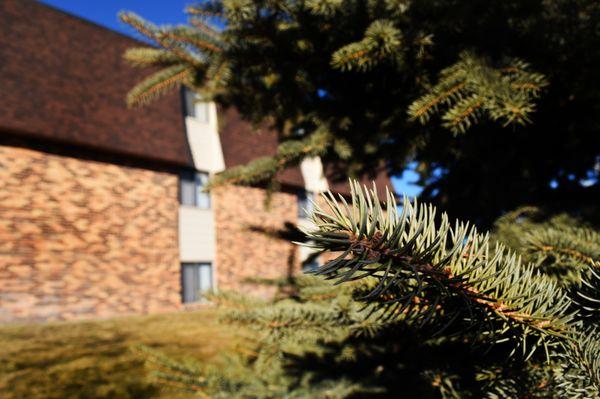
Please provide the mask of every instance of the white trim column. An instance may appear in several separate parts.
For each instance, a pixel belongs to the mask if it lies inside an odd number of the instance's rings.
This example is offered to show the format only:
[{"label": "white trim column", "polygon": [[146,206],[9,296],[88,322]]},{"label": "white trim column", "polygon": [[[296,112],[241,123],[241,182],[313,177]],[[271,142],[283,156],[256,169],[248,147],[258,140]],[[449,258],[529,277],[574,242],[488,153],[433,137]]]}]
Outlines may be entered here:
[{"label": "white trim column", "polygon": [[[212,266],[212,286],[214,290],[218,289],[217,284],[218,266],[216,260],[216,226],[214,213],[215,201],[211,198],[210,207],[205,209],[188,205],[179,205],[179,237],[180,263],[199,263],[210,262]],[[194,112],[187,112],[198,116],[185,115],[186,134],[196,171],[203,172],[213,175],[224,170],[225,166],[218,128],[218,119],[216,103],[210,102],[204,102],[190,101],[189,96],[195,96],[190,92],[186,92],[186,108],[194,107]]]}]

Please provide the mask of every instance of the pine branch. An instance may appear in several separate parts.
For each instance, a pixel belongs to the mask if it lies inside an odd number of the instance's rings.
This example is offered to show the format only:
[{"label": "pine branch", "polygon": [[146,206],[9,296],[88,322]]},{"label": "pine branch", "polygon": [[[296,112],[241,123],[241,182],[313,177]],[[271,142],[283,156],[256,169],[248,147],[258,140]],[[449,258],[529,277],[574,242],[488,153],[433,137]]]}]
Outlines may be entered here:
[{"label": "pine branch", "polygon": [[200,16],[201,17],[218,18],[222,18],[224,15],[223,2],[216,0],[208,0],[196,5],[186,7],[185,11],[187,14]]},{"label": "pine branch", "polygon": [[161,47],[161,49],[143,48],[129,50],[124,57],[132,64],[138,66],[150,65],[163,67],[164,69],[152,75],[132,89],[128,96],[128,105],[133,106],[145,105],[167,91],[176,88],[181,83],[201,89],[206,98],[210,98],[215,96],[225,85],[230,76],[229,64],[221,55],[227,46],[221,35],[217,30],[206,23],[195,18],[194,27],[182,25],[174,26],[158,27],[146,21],[134,13],[121,13],[120,18]]},{"label": "pine branch", "polygon": [[156,43],[156,44],[160,44],[160,38],[159,40],[160,31],[159,27],[147,21],[143,18],[135,13],[131,12],[122,12],[118,14],[119,19],[132,27],[140,33]]},{"label": "pine branch", "polygon": [[213,96],[217,94],[225,87],[227,82],[231,75],[230,65],[223,57],[215,56],[212,61],[206,72],[203,91],[209,96]]},{"label": "pine branch", "polygon": [[564,364],[557,370],[558,390],[561,398],[578,399],[593,399],[600,398],[600,332],[597,328],[584,331],[576,342],[572,342],[567,345],[567,351],[564,357]]},{"label": "pine branch", "polygon": [[275,156],[271,157],[262,157],[254,160],[245,165],[230,168],[212,178],[209,184],[209,189],[226,184],[230,184],[251,185],[266,181],[272,180],[278,172],[282,171],[287,167],[298,164],[305,157],[322,155],[330,144],[330,137],[327,131],[323,126],[315,132],[303,140],[288,140],[279,145]]},{"label": "pine branch", "polygon": [[444,121],[443,126],[453,131],[466,131],[473,124],[477,123],[478,119],[480,116],[480,110],[483,105],[483,100],[479,95],[474,94],[459,101],[450,109],[442,117]]},{"label": "pine branch", "polygon": [[539,399],[555,398],[556,384],[553,374],[553,369],[557,367],[557,364],[552,362],[545,362],[543,363],[529,363],[519,367],[515,365],[509,365],[492,370],[484,370],[479,373],[476,378],[485,383],[484,394],[481,396],[486,399],[520,399],[524,398]]},{"label": "pine branch", "polygon": [[543,212],[534,207],[521,207],[515,211],[508,213],[497,221],[496,227],[501,237],[511,242],[515,249],[520,250],[527,261],[533,263],[540,272],[550,277],[566,290],[572,301],[572,308],[577,311],[579,319],[588,327],[600,322],[600,264],[599,260],[600,252],[600,235],[595,231],[587,227],[578,227],[582,222],[566,215],[555,216],[541,223],[534,223],[524,215],[529,215],[539,219]]},{"label": "pine branch", "polygon": [[223,41],[215,34],[209,34],[204,30],[200,30],[189,27],[189,26],[182,25],[171,28],[163,33],[162,37],[184,44],[188,44],[196,48],[201,51],[206,51],[214,53],[218,53],[222,52],[225,45]]},{"label": "pine branch", "polygon": [[129,12],[120,12],[119,18],[158,45],[166,50],[170,51],[173,55],[190,64],[190,67],[201,66],[202,62],[194,53],[189,51],[183,46],[181,44],[169,39],[168,35],[171,29],[165,28],[160,28],[144,19],[135,13]]},{"label": "pine branch", "polygon": [[306,0],[306,6],[311,13],[315,15],[321,16],[325,16],[330,18],[335,16],[339,12],[340,12],[343,6],[343,0]]},{"label": "pine branch", "polygon": [[555,259],[553,263],[563,262],[566,260],[585,269],[589,267],[600,269],[600,234],[590,229],[582,228],[543,228],[535,231],[529,234],[527,238],[530,252],[537,254],[541,261],[546,260],[549,256]]},{"label": "pine branch", "polygon": [[579,316],[585,325],[590,326],[596,326],[600,327],[600,269],[596,268],[590,268],[589,272],[581,280],[581,285],[576,289],[575,294],[574,302],[577,306],[579,310]]},{"label": "pine branch", "polygon": [[181,58],[169,51],[161,49],[143,48],[131,48],[126,51],[124,55],[125,60],[135,66],[145,67],[148,66],[158,66],[165,67],[174,65],[182,62]]},{"label": "pine branch", "polygon": [[146,346],[141,345],[133,349],[145,358],[146,364],[152,371],[152,376],[161,383],[172,387],[194,391],[201,399],[210,397],[204,392],[207,388],[206,379],[199,370],[175,361],[159,352]]},{"label": "pine branch", "polygon": [[438,94],[427,94],[420,99],[412,103],[409,108],[409,114],[411,114],[413,119],[418,119],[423,124],[429,120],[430,113],[437,111],[438,105],[446,103],[467,84],[464,82],[460,82],[449,88],[442,91]]},{"label": "pine branch", "polygon": [[[463,52],[456,63],[440,72],[438,83],[427,90],[425,94],[410,105],[408,111],[409,119],[425,124],[434,114],[442,113],[443,126],[456,134],[465,132],[484,115],[494,121],[500,121],[504,126],[530,123],[530,116],[535,110],[535,100],[548,83],[543,75],[530,71],[529,65],[518,59],[508,60],[509,66],[498,68],[491,66],[488,61],[467,52]],[[441,104],[446,107],[445,111],[440,111]]]},{"label": "pine branch", "polygon": [[341,48],[333,53],[331,63],[332,67],[344,71],[354,70],[363,71],[368,71],[384,59],[394,60],[399,57],[403,48],[403,37],[402,33],[391,21],[383,20],[377,20],[370,25],[365,32],[365,36],[361,41],[349,44]]},{"label": "pine branch", "polygon": [[186,65],[179,64],[163,69],[151,75],[141,82],[136,85],[128,94],[127,99],[128,106],[132,107],[136,107],[147,103],[165,92],[177,87],[181,84],[189,82],[194,77],[194,70]]},{"label": "pine branch", "polygon": [[213,40],[217,41],[222,42],[221,32],[201,19],[193,17],[192,16],[189,20],[190,25],[198,29],[208,36]]},{"label": "pine branch", "polygon": [[287,329],[289,334],[303,330],[305,334],[308,329],[316,329],[326,333],[331,333],[341,327],[340,322],[344,322],[339,312],[337,309],[326,306],[310,303],[312,304],[286,304],[282,306],[273,306],[242,312],[230,312],[227,317],[229,321],[244,324],[263,331],[268,331],[272,334],[278,335]]},{"label": "pine branch", "polygon": [[[394,197],[388,193],[388,204],[385,210],[381,207],[375,190],[362,189],[356,182],[352,182],[352,204],[347,206],[343,197],[336,198],[330,193],[323,197],[329,207],[328,213],[317,206],[312,218],[317,230],[306,232],[307,236],[319,250],[342,252],[340,256],[321,267],[316,273],[335,280],[339,283],[370,277],[375,278],[379,283],[365,298],[369,303],[382,299],[397,306],[388,311],[401,316],[407,310],[425,311],[429,319],[442,310],[453,319],[463,319],[498,343],[508,337],[518,341],[525,357],[529,357],[540,347],[546,349],[571,336],[573,315],[567,311],[571,303],[567,295],[550,279],[538,273],[533,266],[523,264],[519,258],[499,244],[490,245],[487,235],[479,234],[475,228],[459,222],[452,227],[444,213],[440,223],[435,222],[436,213],[434,207],[404,202],[402,214],[398,214]],[[535,342],[527,353],[528,337]]]},{"label": "pine branch", "polygon": [[255,16],[259,11],[260,4],[256,3],[252,0],[232,0],[227,2],[227,6],[223,8],[224,14],[223,16],[228,23],[237,24],[241,23],[245,20],[248,20]]}]

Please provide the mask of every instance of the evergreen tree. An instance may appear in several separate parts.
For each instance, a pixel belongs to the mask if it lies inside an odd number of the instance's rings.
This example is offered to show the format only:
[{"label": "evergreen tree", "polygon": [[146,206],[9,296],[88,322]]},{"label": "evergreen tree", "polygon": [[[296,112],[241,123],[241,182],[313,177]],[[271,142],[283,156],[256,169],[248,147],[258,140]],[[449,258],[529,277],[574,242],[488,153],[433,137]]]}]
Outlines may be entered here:
[{"label": "evergreen tree", "polygon": [[[190,25],[158,27],[129,12],[120,17],[150,39],[156,47],[129,50],[125,57],[136,66],[159,66],[159,70],[132,90],[127,101],[133,106],[144,104],[163,92],[183,84],[224,106],[234,105],[251,123],[270,123],[280,134],[277,154],[222,172],[211,184],[253,184],[271,179],[277,171],[316,154],[348,176],[385,168],[392,173],[402,172],[409,161],[416,160],[429,206],[403,201],[400,212],[391,194],[383,206],[375,192],[354,184],[351,205],[342,197],[324,196],[328,209],[316,208],[313,214],[314,230],[305,232],[305,242],[334,257],[309,277],[300,277],[274,302],[256,300],[223,292],[212,299],[224,310],[224,322],[244,326],[252,331],[248,344],[219,368],[181,364],[146,349],[158,380],[196,390],[199,397],[280,398],[348,398],[369,397],[462,398],[600,398],[600,235],[597,231],[599,142],[597,113],[600,97],[594,74],[600,59],[600,4],[590,0],[428,0],[417,2],[398,0],[216,0],[189,7]],[[478,225],[490,225],[500,214],[491,238],[471,225],[436,213],[435,204]]]},{"label": "evergreen tree", "polygon": [[[128,103],[137,106],[182,83],[223,105],[234,105],[253,123],[268,122],[279,131],[281,144],[277,154],[222,173],[212,184],[231,182],[251,184],[272,178],[275,172],[308,156],[318,155],[345,175],[357,175],[384,167],[392,173],[401,173],[409,161],[417,160],[426,199],[458,217],[469,218],[482,225],[490,224],[501,213],[527,203],[542,205],[560,203],[564,208],[599,203],[598,174],[600,139],[597,115],[600,98],[595,71],[600,61],[600,4],[592,0],[430,0],[414,2],[403,0],[260,0],[210,0],[188,8],[189,25],[158,27],[129,12],[120,17],[150,39],[156,47],[130,50],[125,56],[135,65],[153,65],[162,68],[131,91]],[[588,179],[585,188],[579,180]]]},{"label": "evergreen tree", "polygon": [[[404,200],[400,212],[391,194],[383,207],[376,193],[353,183],[352,204],[328,194],[323,197],[329,209],[316,208],[312,216],[315,228],[305,233],[316,249],[337,255],[310,276],[298,277],[293,295],[270,303],[225,293],[212,298],[225,310],[224,322],[245,326],[252,332],[247,348],[219,368],[184,366],[151,351],[148,356],[160,381],[180,383],[199,392],[199,397],[278,398],[358,398],[362,397],[451,398],[600,398],[600,265],[598,253],[600,235],[594,231],[570,227],[555,222],[555,230],[532,231],[517,252],[491,240],[467,222],[450,222],[446,214],[436,215],[435,207]],[[552,268],[572,268],[568,282]],[[526,255],[535,262],[523,262],[521,254]]]}]

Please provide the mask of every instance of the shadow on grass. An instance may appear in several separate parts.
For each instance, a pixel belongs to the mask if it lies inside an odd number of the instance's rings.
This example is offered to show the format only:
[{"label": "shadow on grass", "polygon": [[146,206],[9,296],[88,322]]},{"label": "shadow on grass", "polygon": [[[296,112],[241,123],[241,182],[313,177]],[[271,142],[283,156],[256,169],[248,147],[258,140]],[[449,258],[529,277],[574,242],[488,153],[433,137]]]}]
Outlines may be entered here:
[{"label": "shadow on grass", "polygon": [[5,399],[56,399],[71,398],[75,399],[140,398],[188,398],[192,396],[182,392],[168,392],[148,379],[143,356],[131,349],[141,344],[169,351],[175,358],[193,357],[202,361],[212,359],[219,351],[227,346],[228,334],[220,330],[213,313],[206,311],[138,317],[128,317],[103,321],[28,325],[0,327],[0,398]]}]

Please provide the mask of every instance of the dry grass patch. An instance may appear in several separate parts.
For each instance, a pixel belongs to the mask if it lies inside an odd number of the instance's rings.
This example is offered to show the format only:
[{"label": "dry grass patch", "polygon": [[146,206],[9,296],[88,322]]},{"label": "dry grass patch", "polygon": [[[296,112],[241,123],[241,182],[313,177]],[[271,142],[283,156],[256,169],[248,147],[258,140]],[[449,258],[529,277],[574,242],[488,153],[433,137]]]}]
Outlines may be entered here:
[{"label": "dry grass patch", "polygon": [[102,398],[190,398],[194,395],[164,389],[148,379],[142,355],[132,349],[141,344],[149,346],[177,359],[205,362],[216,362],[221,352],[232,350],[237,341],[231,330],[219,324],[215,310],[201,310],[203,311],[146,316],[125,317],[99,321],[20,325],[0,327],[0,397],[5,399],[66,398],[96,399]]}]

